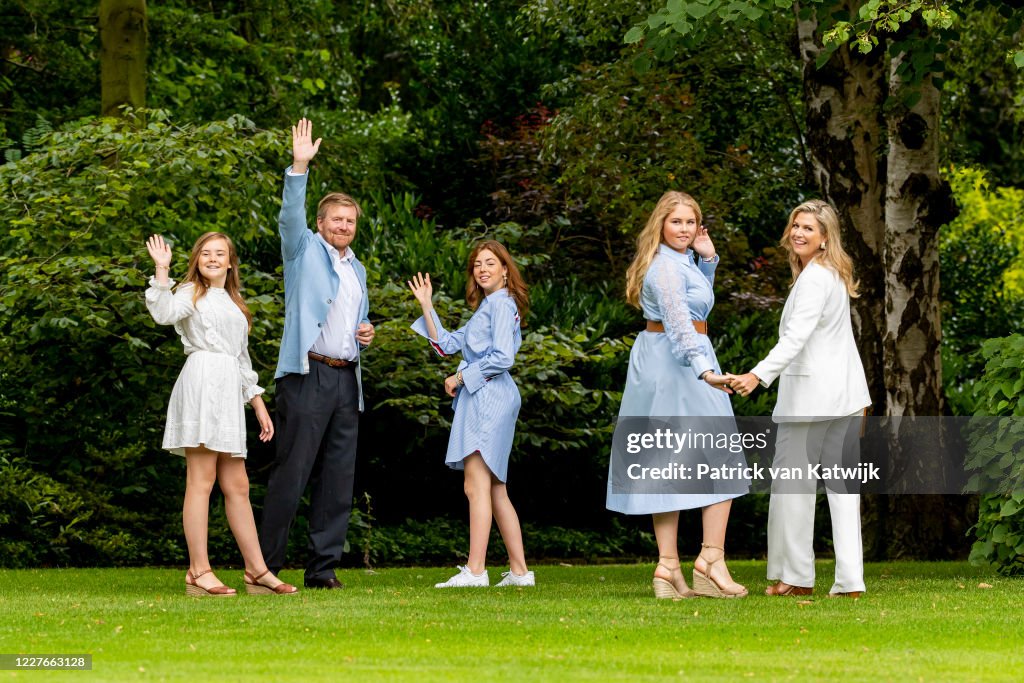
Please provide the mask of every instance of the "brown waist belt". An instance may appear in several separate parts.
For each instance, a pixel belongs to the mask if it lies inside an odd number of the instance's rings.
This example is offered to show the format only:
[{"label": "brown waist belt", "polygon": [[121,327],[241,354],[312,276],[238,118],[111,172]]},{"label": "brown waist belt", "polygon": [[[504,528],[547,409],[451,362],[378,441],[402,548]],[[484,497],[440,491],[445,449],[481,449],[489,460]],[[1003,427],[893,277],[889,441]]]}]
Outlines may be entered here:
[{"label": "brown waist belt", "polygon": [[[665,327],[661,321],[646,320],[646,331],[656,333],[665,333]],[[696,331],[700,334],[707,335],[707,321],[691,321]]]},{"label": "brown waist belt", "polygon": [[353,361],[329,357],[310,351],[308,354],[308,358],[325,364],[331,367],[337,368],[341,368],[355,365],[357,361]]}]

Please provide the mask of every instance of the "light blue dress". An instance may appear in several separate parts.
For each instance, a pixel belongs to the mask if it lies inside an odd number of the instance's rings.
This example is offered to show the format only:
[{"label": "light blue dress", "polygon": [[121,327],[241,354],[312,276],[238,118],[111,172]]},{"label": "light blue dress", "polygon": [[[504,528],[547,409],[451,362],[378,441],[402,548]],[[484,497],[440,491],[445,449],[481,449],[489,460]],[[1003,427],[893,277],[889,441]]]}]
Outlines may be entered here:
[{"label": "light blue dress", "polygon": [[[619,417],[655,417],[734,416],[728,394],[709,385],[698,377],[706,370],[722,373],[708,336],[697,333],[692,322],[706,320],[714,304],[713,281],[718,262],[695,264],[692,250],[682,254],[662,243],[646,274],[641,292],[640,302],[645,319],[663,322],[665,333],[640,332],[632,348]],[[612,491],[612,474],[610,470],[606,504],[607,509],[627,514],[650,514],[702,507],[743,495],[749,489],[745,482],[731,486],[729,491],[708,493],[616,493]]]},{"label": "light blue dress", "polygon": [[505,482],[521,399],[518,387],[509,373],[522,342],[519,313],[514,300],[504,288],[486,297],[466,325],[454,332],[448,332],[442,326],[436,312],[430,311],[439,338],[430,339],[424,318],[420,317],[411,327],[414,331],[427,339],[438,355],[445,357],[461,352],[463,357],[458,369],[462,372],[464,385],[458,389],[453,406],[455,412],[445,461],[452,469],[464,470],[464,459],[478,450],[485,463],[498,480]]}]

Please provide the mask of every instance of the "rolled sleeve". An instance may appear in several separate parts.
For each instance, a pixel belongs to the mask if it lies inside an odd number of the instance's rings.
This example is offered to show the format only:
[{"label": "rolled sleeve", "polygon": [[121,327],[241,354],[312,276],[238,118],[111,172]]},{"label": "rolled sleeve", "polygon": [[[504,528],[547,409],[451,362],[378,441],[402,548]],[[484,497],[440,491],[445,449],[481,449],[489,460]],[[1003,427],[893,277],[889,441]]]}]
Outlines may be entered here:
[{"label": "rolled sleeve", "polygon": [[518,320],[514,304],[509,300],[496,307],[491,322],[492,345],[490,351],[479,360],[467,365],[461,371],[465,388],[472,394],[482,388],[488,379],[512,368],[516,349],[515,337]]}]

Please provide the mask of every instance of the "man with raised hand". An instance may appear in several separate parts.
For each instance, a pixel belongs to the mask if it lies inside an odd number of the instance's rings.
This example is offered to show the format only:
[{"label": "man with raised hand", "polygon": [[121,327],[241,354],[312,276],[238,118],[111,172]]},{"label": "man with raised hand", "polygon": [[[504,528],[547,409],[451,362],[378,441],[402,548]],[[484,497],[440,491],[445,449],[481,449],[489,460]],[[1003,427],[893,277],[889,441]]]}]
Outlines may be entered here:
[{"label": "man with raised hand", "polygon": [[277,574],[285,562],[289,533],[302,493],[310,485],[309,546],[312,554],[305,568],[304,584],[308,588],[343,589],[335,574],[345,543],[352,504],[359,416],[363,406],[359,353],[370,345],[376,332],[369,322],[365,269],[350,248],[362,210],[353,198],[341,192],[328,193],[318,204],[315,234],[307,227],[305,201],[309,162],[316,156],[322,139],[312,140],[312,123],[303,117],[292,129],[293,162],[285,174],[283,201],[279,218],[285,285],[285,320],[276,375],[277,452],[268,483],[259,538],[268,566]]}]

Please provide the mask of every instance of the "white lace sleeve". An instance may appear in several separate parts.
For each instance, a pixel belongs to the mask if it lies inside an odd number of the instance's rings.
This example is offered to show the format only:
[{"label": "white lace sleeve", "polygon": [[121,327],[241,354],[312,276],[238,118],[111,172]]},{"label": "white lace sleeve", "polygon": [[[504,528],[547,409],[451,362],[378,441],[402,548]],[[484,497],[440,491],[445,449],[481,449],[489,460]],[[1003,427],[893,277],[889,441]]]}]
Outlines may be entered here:
[{"label": "white lace sleeve", "polygon": [[693,325],[691,314],[687,303],[685,278],[672,263],[663,263],[651,267],[654,271],[651,283],[662,317],[662,322],[669,339],[672,354],[682,364],[691,366],[697,376],[708,370],[713,370],[713,366],[704,355],[700,338]]}]

